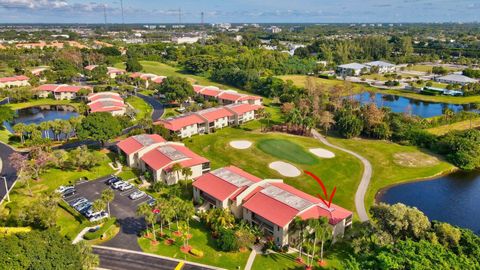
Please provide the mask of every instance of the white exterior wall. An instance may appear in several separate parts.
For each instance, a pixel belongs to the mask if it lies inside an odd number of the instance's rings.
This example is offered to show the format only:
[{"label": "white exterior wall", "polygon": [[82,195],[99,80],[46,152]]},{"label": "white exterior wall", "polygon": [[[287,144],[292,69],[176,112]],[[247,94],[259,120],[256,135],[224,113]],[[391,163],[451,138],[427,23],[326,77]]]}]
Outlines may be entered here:
[{"label": "white exterior wall", "polygon": [[[255,111],[250,111],[243,114],[244,115],[239,115],[239,118],[242,117],[242,123],[250,121],[255,119]],[[240,124],[240,119],[239,122]]]},{"label": "white exterior wall", "polygon": [[185,138],[190,137],[196,134],[198,134],[198,126],[197,124],[193,124],[185,127],[180,130],[179,135],[180,138]]},{"label": "white exterior wall", "polygon": [[126,109],[125,108],[123,109],[109,112],[114,116],[122,116],[126,113]]},{"label": "white exterior wall", "polygon": [[76,93],[74,92],[55,92],[54,95],[55,99],[58,100],[71,100],[76,98]]},{"label": "white exterior wall", "polygon": [[41,98],[48,98],[48,97],[50,93],[50,91],[37,91],[36,90],[35,95]]},{"label": "white exterior wall", "polygon": [[26,81],[18,81],[6,82],[0,83],[0,88],[11,87],[29,86],[30,86],[28,80],[24,80]]},{"label": "white exterior wall", "polygon": [[224,117],[219,119],[218,119],[214,121],[214,128],[216,129],[220,129],[224,127],[228,126],[228,117]]}]

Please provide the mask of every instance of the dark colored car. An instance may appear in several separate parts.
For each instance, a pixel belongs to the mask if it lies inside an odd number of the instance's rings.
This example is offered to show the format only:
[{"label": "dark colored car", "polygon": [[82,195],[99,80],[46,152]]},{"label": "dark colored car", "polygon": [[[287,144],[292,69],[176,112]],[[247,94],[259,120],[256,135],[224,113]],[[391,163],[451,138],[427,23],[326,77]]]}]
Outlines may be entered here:
[{"label": "dark colored car", "polygon": [[120,179],[116,177],[112,177],[108,179],[104,182],[108,185],[110,185],[116,182],[120,181]]},{"label": "dark colored car", "polygon": [[68,189],[63,192],[62,197],[65,198],[69,197],[75,194],[76,194],[76,190],[73,188],[69,189]]}]

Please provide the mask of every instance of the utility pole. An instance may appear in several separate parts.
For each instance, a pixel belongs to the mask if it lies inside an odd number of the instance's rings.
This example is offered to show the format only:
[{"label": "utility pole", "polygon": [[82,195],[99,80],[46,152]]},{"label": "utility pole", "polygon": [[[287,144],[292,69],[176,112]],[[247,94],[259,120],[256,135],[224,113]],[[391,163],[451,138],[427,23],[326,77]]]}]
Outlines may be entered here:
[{"label": "utility pole", "polygon": [[104,4],[103,9],[104,14],[104,18],[105,30],[107,27],[107,17],[106,8],[106,4]]},{"label": "utility pole", "polygon": [[10,199],[8,186],[6,177],[3,176],[2,178],[3,178],[5,186],[6,194],[8,203],[9,201],[10,203]]}]

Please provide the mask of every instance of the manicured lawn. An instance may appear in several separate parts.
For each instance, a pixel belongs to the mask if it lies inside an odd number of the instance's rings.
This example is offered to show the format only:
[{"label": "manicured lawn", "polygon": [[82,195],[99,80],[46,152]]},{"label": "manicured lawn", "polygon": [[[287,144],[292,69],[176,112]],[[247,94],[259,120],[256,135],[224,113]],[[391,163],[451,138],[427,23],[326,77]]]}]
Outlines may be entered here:
[{"label": "manicured lawn", "polygon": [[291,141],[283,139],[262,139],[257,142],[256,146],[261,150],[266,153],[278,158],[281,159],[297,163],[302,164],[312,165],[319,161],[315,156],[306,151],[303,147]]},{"label": "manicured lawn", "polygon": [[[430,87],[443,88],[445,89],[447,86],[447,84],[437,82],[433,81],[429,81],[432,83],[432,86]],[[425,87],[427,82],[423,81],[422,82],[421,84],[417,84],[415,81],[414,85],[415,87],[419,87],[420,88]]]},{"label": "manicured lawn", "polygon": [[49,105],[70,105],[75,107],[79,106],[77,105],[79,104],[69,100],[64,100],[44,99],[35,99],[37,100],[32,100],[27,102],[17,103],[13,103],[7,104],[14,110],[16,110],[34,106]]},{"label": "manicured lawn", "polygon": [[[257,254],[254,262],[252,268],[254,270],[301,270],[305,269],[305,265],[297,262],[296,259],[298,257],[297,253],[289,253],[291,254],[283,253],[271,253],[269,254]],[[342,269],[340,262],[333,255],[331,260],[325,255],[325,261],[327,262],[327,266],[322,268],[323,267],[318,266],[317,262],[313,262],[313,269]],[[304,261],[306,261],[306,257],[304,257]]]},{"label": "manicured lawn", "polygon": [[390,77],[386,77],[382,74],[367,74],[359,76],[362,78],[376,80],[385,81],[392,80],[392,78]]},{"label": "manicured lawn", "polygon": [[164,112],[161,118],[163,119],[179,115],[181,114],[177,111],[175,110],[178,108],[174,107],[166,107]]},{"label": "manicured lawn", "polygon": [[[175,238],[175,242],[171,245],[166,245],[164,241],[160,240],[157,246],[151,245],[151,240],[146,238],[139,238],[139,244],[144,252],[152,253],[175,258],[190,261],[211,265],[228,269],[243,269],[249,256],[250,251],[240,252],[225,252],[218,250],[215,246],[215,240],[211,237],[211,233],[202,223],[195,221],[191,221],[190,233],[192,237],[189,241],[189,245],[193,248],[201,251],[204,253],[204,257],[197,257],[190,254],[186,254],[180,251],[180,248],[183,244],[183,240],[179,238]],[[164,227],[164,233],[170,234],[170,232]],[[172,230],[175,230],[175,226],[172,224]]]},{"label": "manicured lawn", "polygon": [[329,137],[330,142],[351,150],[361,155],[369,160],[373,168],[373,175],[369,187],[365,201],[367,209],[373,204],[375,195],[380,189],[390,185],[404,182],[433,177],[449,171],[454,170],[455,167],[449,163],[440,160],[436,165],[421,167],[408,167],[399,165],[398,161],[396,162],[394,155],[397,153],[413,153],[413,156],[424,151],[412,146],[404,146],[386,141],[359,139],[344,139]]},{"label": "manicured lawn", "polygon": [[442,135],[449,132],[449,131],[456,130],[464,130],[472,128],[476,128],[480,127],[480,120],[479,118],[471,120],[467,120],[451,124],[437,127],[428,129],[426,130],[429,132],[436,135]]},{"label": "manicured lawn", "polygon": [[[406,70],[411,70],[423,72],[431,72],[433,67],[432,65],[414,65],[410,67],[406,67]],[[445,69],[449,71],[456,71],[461,70],[457,68],[447,67],[444,66]]]},{"label": "manicured lawn", "polygon": [[[276,76],[286,81],[289,80],[293,81],[294,85],[298,86],[299,87],[305,87],[305,84],[309,76],[303,75],[284,75],[280,76]],[[323,90],[328,90],[328,88],[338,85],[342,85],[346,83],[345,82],[341,80],[333,79],[327,79],[315,77],[311,77],[314,78],[314,82],[319,85],[323,86],[326,88]],[[356,92],[362,92],[367,90],[374,89],[375,88],[365,85],[352,83],[353,89]]]},{"label": "manicured lawn", "polygon": [[[225,128],[213,134],[195,136],[184,141],[192,150],[210,160],[212,169],[230,165],[234,165],[241,168],[250,173],[264,179],[283,179],[287,183],[303,191],[313,195],[320,193],[320,186],[310,177],[302,173],[299,177],[291,178],[285,178],[276,171],[267,167],[271,162],[278,161],[279,157],[265,153],[256,146],[261,140],[287,141],[302,149],[302,153],[309,153],[308,148],[325,148],[335,153],[336,157],[331,159],[323,159],[319,158],[311,165],[298,163],[298,161],[289,162],[302,171],[307,170],[313,172],[323,180],[330,191],[336,185],[337,192],[333,202],[354,212],[354,195],[363,170],[360,162],[351,155],[327,147],[318,141],[312,138],[276,133],[262,133],[258,131],[260,125],[259,121],[253,121],[240,128]],[[228,144],[233,140],[248,140],[254,143],[249,149],[243,150],[234,149]]]},{"label": "manicured lawn", "polygon": [[138,97],[134,96],[129,96],[125,101],[129,103],[135,109],[136,113],[136,117],[135,117],[137,120],[149,117],[151,116],[153,109],[151,106],[142,99]]}]

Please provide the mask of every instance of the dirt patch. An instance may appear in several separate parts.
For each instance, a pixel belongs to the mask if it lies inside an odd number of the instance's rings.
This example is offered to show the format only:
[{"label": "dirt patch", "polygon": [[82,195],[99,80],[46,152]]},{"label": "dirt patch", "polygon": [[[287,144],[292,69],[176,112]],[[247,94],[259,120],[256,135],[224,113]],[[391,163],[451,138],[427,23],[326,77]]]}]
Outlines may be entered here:
[{"label": "dirt patch", "polygon": [[393,157],[394,157],[394,163],[401,166],[405,167],[409,167],[413,168],[418,167],[430,167],[436,165],[440,162],[437,157],[431,156],[424,153],[414,152],[404,152],[402,153],[395,153]]}]

